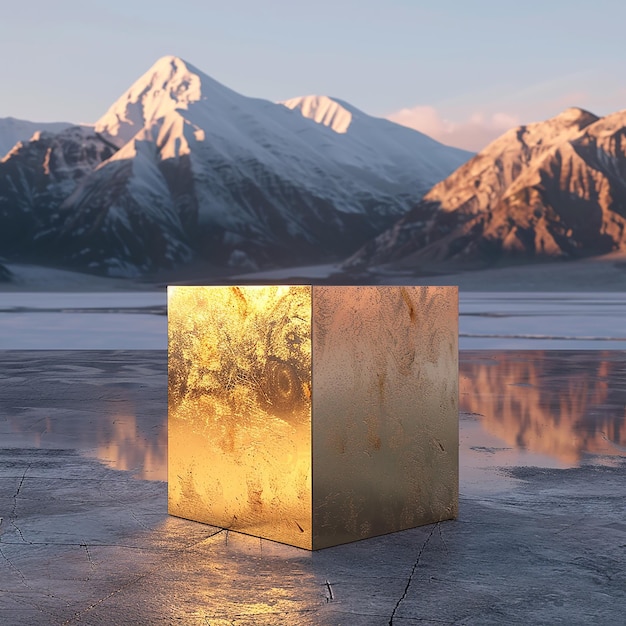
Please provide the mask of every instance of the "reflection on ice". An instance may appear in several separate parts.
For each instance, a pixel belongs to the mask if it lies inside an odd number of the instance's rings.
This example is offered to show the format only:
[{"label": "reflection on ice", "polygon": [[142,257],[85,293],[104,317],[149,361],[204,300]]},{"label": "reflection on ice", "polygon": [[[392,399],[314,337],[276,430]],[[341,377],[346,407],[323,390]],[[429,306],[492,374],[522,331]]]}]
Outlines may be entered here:
[{"label": "reflection on ice", "polygon": [[138,479],[167,481],[167,429],[165,424],[150,429],[146,432],[142,432],[135,416],[130,413],[112,415],[99,426],[94,453],[96,457],[115,469],[129,471]]},{"label": "reflection on ice", "polygon": [[89,456],[93,456],[114,469],[129,471],[138,479],[167,481],[167,426],[165,417],[161,416],[160,423],[148,426],[141,423],[133,413],[129,411],[108,414],[104,410],[97,416],[89,416],[90,411],[63,411],[62,415],[51,409],[45,417],[37,418],[36,412],[28,411],[6,418],[7,427],[0,429],[4,444],[13,447],[32,447],[36,448],[73,447]]},{"label": "reflection on ice", "polygon": [[[491,351],[461,351],[459,365],[459,406],[461,414],[461,465],[464,471],[477,462],[490,466],[527,465],[570,467],[583,463],[610,464],[615,457],[626,457],[626,352],[610,351],[525,351],[513,352]],[[165,481],[167,472],[167,412],[164,399],[162,411],[149,418],[145,414],[138,417],[132,403],[116,404],[114,412],[93,406],[100,414],[96,421],[72,421],[71,427],[81,440],[80,447],[91,448],[98,458],[115,468],[134,472],[137,477]],[[41,445],[52,436],[52,429],[62,427],[51,415],[38,422],[33,435],[35,445]]]},{"label": "reflection on ice", "polygon": [[518,352],[461,352],[460,367],[460,411],[475,415],[486,433],[494,436],[507,448],[548,456],[567,466],[577,465],[591,455],[606,457],[626,456],[626,354],[619,352],[587,352],[522,351]]},{"label": "reflection on ice", "polygon": [[[610,464],[626,456],[626,352],[614,351],[460,351],[460,442],[461,490],[484,488],[486,473],[471,475],[472,468],[532,465],[543,467],[567,467],[585,463]],[[115,468],[131,472],[139,478],[163,480],[167,472],[167,352],[63,351],[54,352],[38,351],[18,352],[0,351],[0,440],[2,448],[35,447],[73,449],[95,457]]]},{"label": "reflection on ice", "polygon": [[113,468],[131,472],[137,479],[166,480],[167,456],[167,377],[165,352],[67,351],[36,351],[22,352],[0,351],[0,440],[3,448],[30,447],[52,449],[71,449],[96,458]]}]

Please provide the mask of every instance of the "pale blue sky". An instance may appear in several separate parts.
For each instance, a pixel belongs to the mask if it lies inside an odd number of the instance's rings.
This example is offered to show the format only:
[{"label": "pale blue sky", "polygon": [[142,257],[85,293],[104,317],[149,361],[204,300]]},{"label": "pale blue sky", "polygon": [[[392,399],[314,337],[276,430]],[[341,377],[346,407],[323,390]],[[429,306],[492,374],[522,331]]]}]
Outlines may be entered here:
[{"label": "pale blue sky", "polygon": [[428,2],[417,0],[318,0],[305,3],[294,0],[232,0],[220,2],[193,0],[152,1],[148,0],[2,0],[0,27],[0,117],[12,116],[37,121],[95,122],[111,103],[161,56],[178,55],[237,92],[274,101],[314,93],[339,97],[375,116],[388,117],[413,125],[447,143],[476,149],[509,126],[551,117],[568,106],[581,106],[601,115],[626,107],[626,38],[626,3],[619,0],[472,0],[439,0]]}]

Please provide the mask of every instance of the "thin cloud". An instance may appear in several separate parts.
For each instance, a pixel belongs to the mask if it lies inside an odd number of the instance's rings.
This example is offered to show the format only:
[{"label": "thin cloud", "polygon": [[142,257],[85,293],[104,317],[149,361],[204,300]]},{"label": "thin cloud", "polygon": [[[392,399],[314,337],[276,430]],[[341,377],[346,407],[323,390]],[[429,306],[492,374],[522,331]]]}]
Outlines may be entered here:
[{"label": "thin cloud", "polygon": [[445,144],[477,152],[508,130],[519,125],[520,121],[517,116],[502,112],[487,114],[479,112],[475,112],[466,119],[459,122],[446,119],[433,106],[418,106],[411,108],[405,108],[388,116],[389,120],[419,131]]}]

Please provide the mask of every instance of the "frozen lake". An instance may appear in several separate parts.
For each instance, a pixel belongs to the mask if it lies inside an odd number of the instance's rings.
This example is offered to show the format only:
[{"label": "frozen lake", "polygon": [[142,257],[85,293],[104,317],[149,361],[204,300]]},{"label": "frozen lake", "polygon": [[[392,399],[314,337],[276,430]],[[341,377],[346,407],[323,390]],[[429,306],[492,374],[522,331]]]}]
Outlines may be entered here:
[{"label": "frozen lake", "polygon": [[[504,292],[498,293],[460,292],[459,349],[522,350],[529,349],[626,350],[626,293],[536,293]],[[166,293],[162,292],[62,293],[0,293],[0,349],[167,349]]]},{"label": "frozen lake", "polygon": [[460,337],[460,349],[523,350],[527,349],[626,350],[626,293],[541,293],[507,292],[497,293],[461,292],[459,325]]},{"label": "frozen lake", "polygon": [[66,293],[18,293],[0,293],[0,349],[167,349],[166,292]]}]

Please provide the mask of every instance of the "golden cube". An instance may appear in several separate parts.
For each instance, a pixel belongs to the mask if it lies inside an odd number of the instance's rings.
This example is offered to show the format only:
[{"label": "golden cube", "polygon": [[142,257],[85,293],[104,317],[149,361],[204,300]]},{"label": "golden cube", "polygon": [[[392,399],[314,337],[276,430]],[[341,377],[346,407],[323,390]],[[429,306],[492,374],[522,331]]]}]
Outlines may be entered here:
[{"label": "golden cube", "polygon": [[354,286],[237,286],[228,287],[168,287],[168,512],[177,516],[311,550],[323,548],[456,517],[458,508],[458,295],[456,287]]}]

